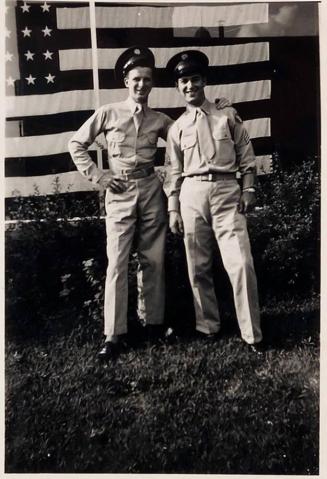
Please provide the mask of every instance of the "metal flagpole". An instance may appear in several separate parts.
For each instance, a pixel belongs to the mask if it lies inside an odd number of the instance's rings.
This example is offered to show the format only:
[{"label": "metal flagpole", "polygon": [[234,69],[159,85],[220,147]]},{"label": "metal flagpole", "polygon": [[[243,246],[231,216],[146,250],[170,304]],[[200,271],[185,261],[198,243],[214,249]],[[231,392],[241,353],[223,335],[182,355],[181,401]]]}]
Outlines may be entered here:
[{"label": "metal flagpole", "polygon": [[224,20],[220,20],[219,23],[218,27],[219,37],[220,40],[224,39],[225,35],[223,34],[225,33],[224,30]]},{"label": "metal flagpole", "polygon": [[[99,85],[98,58],[97,51],[96,23],[95,10],[95,0],[90,0],[89,4],[90,18],[91,41],[92,59],[93,83],[94,99],[94,103],[95,109],[99,108],[100,104]],[[101,168],[103,167],[102,157],[102,153],[100,149],[97,149],[97,155],[98,167]]]},{"label": "metal flagpole", "polygon": [[[97,50],[96,22],[95,7],[95,0],[89,0],[90,23],[91,39],[92,63],[93,81],[94,101],[94,105],[95,109],[99,108],[100,104],[99,83],[98,57]],[[98,168],[103,169],[103,162],[102,151],[98,145],[97,147],[97,164]],[[104,196],[102,191],[100,189],[99,196],[99,213],[100,215],[104,213]]]}]

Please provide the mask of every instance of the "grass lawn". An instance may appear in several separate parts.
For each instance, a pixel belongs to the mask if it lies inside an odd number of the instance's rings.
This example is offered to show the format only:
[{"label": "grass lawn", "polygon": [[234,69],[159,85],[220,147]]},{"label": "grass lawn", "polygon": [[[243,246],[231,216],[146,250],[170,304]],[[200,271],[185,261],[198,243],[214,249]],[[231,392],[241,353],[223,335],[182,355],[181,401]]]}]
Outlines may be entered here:
[{"label": "grass lawn", "polygon": [[175,345],[156,347],[140,344],[126,351],[113,363],[101,365],[95,356],[102,341],[101,332],[87,334],[90,328],[77,327],[67,333],[57,332],[30,341],[8,338],[6,352],[6,473],[204,473],[227,474],[318,474],[319,425],[319,303],[316,299],[271,304],[263,309],[263,330],[270,343],[269,350],[261,357],[249,352],[241,340],[235,323],[226,321],[220,340],[211,344],[186,336]]}]

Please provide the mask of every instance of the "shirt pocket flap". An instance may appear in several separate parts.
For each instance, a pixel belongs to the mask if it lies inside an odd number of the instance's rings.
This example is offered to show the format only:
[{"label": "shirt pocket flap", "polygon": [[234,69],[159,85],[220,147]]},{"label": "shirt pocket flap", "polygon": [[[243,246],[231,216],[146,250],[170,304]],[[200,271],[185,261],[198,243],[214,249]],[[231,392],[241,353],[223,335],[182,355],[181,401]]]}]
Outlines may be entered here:
[{"label": "shirt pocket flap", "polygon": [[213,134],[212,132],[214,140],[219,140],[230,139],[230,134],[226,127],[222,127],[214,129]]},{"label": "shirt pocket flap", "polygon": [[193,134],[185,136],[183,135],[181,139],[181,149],[184,150],[193,147],[196,143],[196,134]]},{"label": "shirt pocket flap", "polygon": [[120,143],[124,141],[126,137],[125,133],[121,132],[113,131],[114,132],[110,132],[108,136],[108,140],[116,143]]}]

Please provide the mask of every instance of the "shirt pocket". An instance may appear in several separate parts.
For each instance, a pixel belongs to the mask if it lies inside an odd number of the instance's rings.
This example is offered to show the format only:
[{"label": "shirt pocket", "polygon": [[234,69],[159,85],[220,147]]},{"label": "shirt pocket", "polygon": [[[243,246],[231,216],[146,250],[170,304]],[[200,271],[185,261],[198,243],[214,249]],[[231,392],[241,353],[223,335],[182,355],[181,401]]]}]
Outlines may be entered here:
[{"label": "shirt pocket", "polygon": [[123,132],[117,131],[113,131],[108,133],[108,140],[112,142],[118,143],[122,143],[125,139],[126,138],[126,134]]},{"label": "shirt pocket", "polygon": [[149,159],[153,158],[156,152],[157,144],[157,134],[153,132],[148,132],[143,134],[137,138],[137,154],[143,158],[145,159]]},{"label": "shirt pocket", "polygon": [[184,151],[194,147],[196,143],[197,140],[195,132],[191,134],[187,135],[182,135],[181,140],[181,150]]},{"label": "shirt pocket", "polygon": [[229,129],[225,126],[222,126],[215,128],[212,133],[214,140],[218,141],[223,140],[231,140],[231,135]]},{"label": "shirt pocket", "polygon": [[213,128],[212,134],[215,145],[216,153],[214,161],[214,165],[226,168],[227,167],[233,166],[235,160],[235,156],[234,143],[228,125],[220,125]]},{"label": "shirt pocket", "polygon": [[126,135],[125,133],[117,131],[111,131],[113,132],[109,132],[107,137],[110,155],[115,157],[121,155],[121,147],[123,142],[125,141]]}]

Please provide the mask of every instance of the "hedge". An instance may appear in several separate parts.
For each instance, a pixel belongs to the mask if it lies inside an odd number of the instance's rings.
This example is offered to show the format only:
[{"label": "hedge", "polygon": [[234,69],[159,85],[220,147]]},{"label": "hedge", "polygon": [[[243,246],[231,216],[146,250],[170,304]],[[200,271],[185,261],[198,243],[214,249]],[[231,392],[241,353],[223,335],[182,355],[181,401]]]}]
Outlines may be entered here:
[{"label": "hedge", "polygon": [[[98,216],[86,221],[69,222],[67,217],[58,223],[57,219],[62,203],[53,196],[45,197],[37,216],[47,220],[43,222],[17,223],[8,225],[6,232],[5,268],[6,280],[6,322],[8,334],[37,335],[42,327],[55,328],[53,317],[59,318],[60,326],[70,328],[74,322],[79,321],[81,313],[96,320],[93,332],[97,333],[102,321],[103,293],[105,274],[107,264],[105,246],[106,240],[104,220]],[[299,295],[308,297],[319,292],[320,197],[320,175],[318,159],[310,159],[288,171],[277,166],[273,174],[260,179],[257,209],[247,217],[259,287],[261,302],[265,303],[270,298],[281,298]],[[192,300],[186,271],[184,247],[182,241],[169,233],[167,237],[166,254],[167,278],[167,322],[179,322],[183,316],[192,316]],[[231,301],[231,293],[228,281],[219,257],[215,263],[217,291],[220,302]],[[137,266],[137,254],[133,251],[130,264],[130,288],[129,307],[131,316],[135,315],[135,273]],[[19,210],[19,197],[14,208]]]}]

